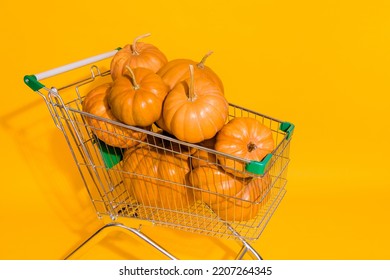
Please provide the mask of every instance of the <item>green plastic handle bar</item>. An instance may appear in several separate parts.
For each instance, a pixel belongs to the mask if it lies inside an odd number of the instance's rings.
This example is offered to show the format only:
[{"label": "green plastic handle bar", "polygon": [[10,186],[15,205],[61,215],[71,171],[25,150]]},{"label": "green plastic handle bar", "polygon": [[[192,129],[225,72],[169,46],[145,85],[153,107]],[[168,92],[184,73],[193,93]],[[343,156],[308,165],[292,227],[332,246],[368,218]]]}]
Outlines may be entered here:
[{"label": "green plastic handle bar", "polygon": [[44,87],[44,85],[38,81],[38,80],[35,75],[25,75],[24,77],[24,81],[26,85],[30,87],[33,91],[37,91]]}]

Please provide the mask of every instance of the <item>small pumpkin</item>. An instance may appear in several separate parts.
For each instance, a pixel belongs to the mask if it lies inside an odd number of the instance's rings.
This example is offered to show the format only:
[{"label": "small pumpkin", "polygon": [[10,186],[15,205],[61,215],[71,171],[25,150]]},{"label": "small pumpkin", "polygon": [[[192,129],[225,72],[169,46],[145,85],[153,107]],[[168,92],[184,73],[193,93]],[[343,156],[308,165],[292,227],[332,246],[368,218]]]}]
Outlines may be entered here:
[{"label": "small pumpkin", "polygon": [[256,177],[252,179],[238,179],[218,167],[209,165],[196,168],[188,174],[189,182],[194,188],[194,194],[195,198],[208,205],[221,219],[229,221],[246,221],[255,218],[258,213],[268,200],[270,196],[271,179],[268,173],[262,177]]},{"label": "small pumpkin", "polygon": [[168,62],[168,61],[164,53],[155,46],[154,45],[142,42],[137,42],[141,39],[151,35],[149,33],[137,37],[134,39],[133,44],[127,44],[116,53],[112,58],[110,66],[111,76],[113,80],[122,75],[123,75],[123,71],[126,71],[126,65],[132,68],[136,68],[140,67],[149,69],[156,73],[160,68]]},{"label": "small pumpkin", "polygon": [[113,83],[106,83],[96,87],[87,93],[82,103],[82,107],[83,111],[98,117],[96,118],[86,116],[85,119],[87,123],[91,128],[93,133],[101,140],[108,145],[121,148],[128,148],[138,144],[140,140],[146,139],[146,134],[144,133],[125,128],[100,119],[102,118],[116,122],[120,122],[113,114],[107,100],[107,96],[111,89]]},{"label": "small pumpkin", "polygon": [[217,74],[209,67],[205,64],[206,60],[213,52],[208,52],[199,63],[189,59],[176,59],[169,61],[157,72],[162,78],[165,83],[169,86],[170,90],[174,88],[174,86],[183,81],[189,78],[189,74],[188,69],[189,65],[195,65],[194,70],[196,76],[198,72],[209,77],[211,81],[217,85],[220,89],[221,93],[225,92],[224,91],[223,83]]},{"label": "small pumpkin", "polygon": [[134,126],[147,126],[151,125],[161,117],[162,105],[168,91],[167,87],[160,77],[151,70],[144,68],[135,68],[134,70],[127,66],[127,72],[113,81],[112,88],[108,97],[108,102],[111,107],[112,113],[121,121],[126,124]]},{"label": "small pumpkin", "polygon": [[192,143],[198,143],[207,139],[214,137],[219,130],[224,126],[228,116],[228,103],[221,90],[218,86],[213,83],[207,75],[199,74],[194,80],[194,67],[190,64],[190,78],[176,85],[167,95],[164,102],[161,118],[162,123],[161,127],[173,135],[180,140]]},{"label": "small pumpkin", "polygon": [[186,175],[190,169],[186,160],[175,156],[174,154],[165,152],[163,149],[155,148],[148,145],[140,145],[128,150],[124,153],[123,166],[123,172],[124,182],[130,192],[139,203],[145,206],[156,207],[166,209],[184,209],[190,206],[193,202],[192,193],[188,191],[186,184]]},{"label": "small pumpkin", "polygon": [[[228,122],[218,133],[216,137],[215,148],[216,151],[234,156],[243,159],[253,161],[261,161],[265,156],[273,151],[275,144],[273,138],[271,129],[256,119],[248,117],[236,117]],[[243,161],[237,160],[221,155],[217,155],[217,160],[226,171],[238,177],[250,177],[254,175],[245,170],[246,163]]]}]

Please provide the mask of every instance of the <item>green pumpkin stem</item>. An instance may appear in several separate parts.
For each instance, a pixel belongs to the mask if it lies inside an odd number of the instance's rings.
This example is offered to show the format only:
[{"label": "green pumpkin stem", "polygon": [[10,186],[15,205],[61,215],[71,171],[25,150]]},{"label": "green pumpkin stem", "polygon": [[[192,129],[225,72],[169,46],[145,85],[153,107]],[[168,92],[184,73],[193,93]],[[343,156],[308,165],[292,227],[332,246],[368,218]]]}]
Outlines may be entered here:
[{"label": "green pumpkin stem", "polygon": [[205,63],[207,59],[213,52],[214,51],[209,51],[202,59],[197,65],[198,68],[203,69],[205,67]]},{"label": "green pumpkin stem", "polygon": [[137,49],[137,44],[138,40],[142,39],[151,35],[151,33],[148,33],[141,35],[135,38],[132,45],[131,46],[132,50],[132,54],[135,55],[139,55],[139,53]]},{"label": "green pumpkin stem", "polygon": [[136,81],[136,78],[134,73],[130,66],[127,65],[125,66],[128,71],[130,75],[130,79],[133,86],[134,90],[138,90],[140,87]]}]

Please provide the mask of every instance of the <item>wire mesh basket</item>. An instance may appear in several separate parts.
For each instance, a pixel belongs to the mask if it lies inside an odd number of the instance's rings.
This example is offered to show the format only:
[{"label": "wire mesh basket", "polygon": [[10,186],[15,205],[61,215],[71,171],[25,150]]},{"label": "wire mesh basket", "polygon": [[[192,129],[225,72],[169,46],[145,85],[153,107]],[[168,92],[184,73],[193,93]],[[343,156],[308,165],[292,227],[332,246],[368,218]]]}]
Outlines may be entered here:
[{"label": "wire mesh basket", "polygon": [[[56,125],[63,133],[89,194],[91,202],[99,217],[108,216],[113,222],[119,217],[151,222],[156,225],[222,238],[238,239],[248,246],[247,242],[257,240],[274,212],[285,195],[289,160],[289,149],[294,128],[293,124],[275,119],[230,103],[228,121],[240,117],[252,118],[271,129],[276,148],[261,161],[250,161],[217,151],[206,141],[196,144],[178,140],[155,124],[147,128],[136,127],[88,113],[83,110],[83,104],[86,94],[99,85],[105,85],[111,78],[107,65],[115,50],[104,54],[38,74],[25,76],[25,83],[43,97]],[[61,86],[46,87],[39,81],[75,69],[82,69],[78,78],[72,80]]]}]

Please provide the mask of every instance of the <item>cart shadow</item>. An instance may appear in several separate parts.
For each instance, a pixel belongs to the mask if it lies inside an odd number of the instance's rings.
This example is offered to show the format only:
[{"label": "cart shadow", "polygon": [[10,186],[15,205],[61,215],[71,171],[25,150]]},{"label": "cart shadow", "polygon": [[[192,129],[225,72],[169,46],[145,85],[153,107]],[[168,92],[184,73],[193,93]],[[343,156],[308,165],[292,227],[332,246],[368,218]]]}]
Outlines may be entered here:
[{"label": "cart shadow", "polygon": [[[69,149],[63,137],[62,133],[54,124],[45,104],[39,97],[38,99],[26,104],[7,114],[1,116],[0,126],[11,138],[17,148],[15,152],[22,158],[23,162],[21,165],[25,172],[32,175],[35,185],[40,187],[36,190],[45,197],[51,212],[67,226],[69,230],[77,235],[83,235],[87,233],[85,229],[90,225],[96,222],[96,213],[93,212],[90,202],[86,199],[87,195],[78,171],[70,152],[65,152]],[[68,197],[74,197],[74,201],[67,201]]]},{"label": "cart shadow", "polygon": [[[241,244],[233,240],[228,240],[192,233],[185,231],[159,226],[154,225],[142,227],[142,233],[160,246],[169,253],[180,260],[222,260],[235,259],[241,248]],[[89,260],[96,259],[138,260],[148,260],[167,259],[169,258],[146,241],[134,235],[116,228],[104,234],[100,233],[100,237],[95,236],[92,240],[89,241],[89,246],[83,245],[88,249],[80,249],[76,255],[76,259],[85,259]]]},{"label": "cart shadow", "polygon": [[[227,241],[211,237],[163,227],[155,227],[145,230],[148,236],[155,240],[165,249],[178,259],[185,260],[192,260],[196,259],[200,260],[221,259],[234,259],[240,248],[234,241]],[[113,239],[108,237],[102,240],[100,245],[113,252],[121,259],[162,259],[167,258],[162,254],[154,249],[146,243],[132,236],[130,237],[126,234],[121,232],[116,234]],[[136,244],[138,250],[128,250]],[[158,236],[151,232],[158,232]]]}]

